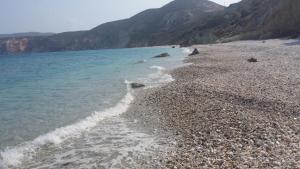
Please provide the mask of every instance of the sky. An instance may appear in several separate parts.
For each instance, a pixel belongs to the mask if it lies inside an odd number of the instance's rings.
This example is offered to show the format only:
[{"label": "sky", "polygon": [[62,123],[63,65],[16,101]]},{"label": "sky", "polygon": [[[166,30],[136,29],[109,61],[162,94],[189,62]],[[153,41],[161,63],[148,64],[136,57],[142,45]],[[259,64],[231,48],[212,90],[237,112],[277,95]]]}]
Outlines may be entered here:
[{"label": "sky", "polygon": [[[158,8],[173,0],[0,0],[0,34],[4,34],[22,32],[51,32],[55,33],[80,30],[88,30],[102,23],[127,18],[146,9],[153,8]],[[228,6],[230,4],[241,0],[211,0],[217,3]]]}]

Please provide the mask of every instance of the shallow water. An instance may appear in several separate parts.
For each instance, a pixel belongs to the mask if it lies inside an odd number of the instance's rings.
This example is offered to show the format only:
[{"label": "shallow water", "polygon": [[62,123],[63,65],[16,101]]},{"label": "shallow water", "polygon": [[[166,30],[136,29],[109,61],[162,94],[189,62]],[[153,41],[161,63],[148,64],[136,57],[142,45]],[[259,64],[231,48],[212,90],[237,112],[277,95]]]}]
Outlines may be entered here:
[{"label": "shallow water", "polygon": [[[52,53],[0,56],[0,147],[1,151],[0,162],[0,168],[16,168],[73,168],[85,168],[100,167],[109,168],[120,167],[120,159],[128,157],[128,153],[137,150],[142,150],[155,139],[146,134],[129,129],[124,121],[116,116],[126,111],[134,99],[132,91],[126,83],[131,81],[144,83],[148,87],[154,87],[172,81],[172,77],[164,72],[165,68],[171,68],[180,64],[184,55],[183,49],[159,48],[144,48],[109,50]],[[170,53],[171,57],[155,59],[151,57],[164,52]]]}]

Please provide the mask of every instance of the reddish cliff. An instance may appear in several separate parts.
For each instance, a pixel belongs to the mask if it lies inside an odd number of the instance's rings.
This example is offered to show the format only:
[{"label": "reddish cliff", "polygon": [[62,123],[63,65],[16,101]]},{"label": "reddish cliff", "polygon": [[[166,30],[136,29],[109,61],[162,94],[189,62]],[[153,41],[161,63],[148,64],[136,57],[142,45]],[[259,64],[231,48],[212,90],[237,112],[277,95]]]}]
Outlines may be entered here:
[{"label": "reddish cliff", "polygon": [[10,39],[8,39],[5,44],[7,53],[21,53],[25,51],[27,49],[29,40],[28,38],[22,38],[20,39],[14,38]]}]

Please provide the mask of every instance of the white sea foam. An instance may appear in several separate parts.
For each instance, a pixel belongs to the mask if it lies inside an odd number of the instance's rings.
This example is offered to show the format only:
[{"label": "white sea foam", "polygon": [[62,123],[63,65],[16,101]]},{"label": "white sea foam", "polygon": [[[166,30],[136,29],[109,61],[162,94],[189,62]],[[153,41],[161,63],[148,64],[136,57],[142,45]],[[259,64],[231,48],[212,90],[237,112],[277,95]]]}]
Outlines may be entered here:
[{"label": "white sea foam", "polygon": [[168,83],[174,81],[173,77],[165,72],[166,69],[165,68],[160,66],[155,65],[150,67],[151,69],[155,69],[158,70],[154,73],[148,75],[147,78],[143,79],[142,78],[143,83],[147,84],[147,87],[145,88],[151,88],[160,86]]},{"label": "white sea foam", "polygon": [[163,67],[154,65],[154,66],[149,67],[152,69],[157,69],[159,71],[165,70],[165,68]]},{"label": "white sea foam", "polygon": [[183,53],[188,53],[189,54],[193,52],[188,48],[183,48]]},{"label": "white sea foam", "polygon": [[96,126],[98,122],[105,119],[110,117],[117,116],[125,112],[126,112],[134,98],[132,94],[132,90],[129,86],[129,82],[126,81],[127,87],[128,92],[127,93],[122,100],[118,102],[115,106],[100,112],[96,112],[92,115],[83,120],[71,125],[65,127],[59,128],[49,133],[40,136],[30,142],[27,142],[23,144],[13,148],[9,148],[5,150],[0,153],[0,168],[16,167],[21,164],[23,160],[31,158],[36,152],[40,147],[49,144],[59,144],[70,138],[79,137],[83,131],[87,131],[91,129]]}]

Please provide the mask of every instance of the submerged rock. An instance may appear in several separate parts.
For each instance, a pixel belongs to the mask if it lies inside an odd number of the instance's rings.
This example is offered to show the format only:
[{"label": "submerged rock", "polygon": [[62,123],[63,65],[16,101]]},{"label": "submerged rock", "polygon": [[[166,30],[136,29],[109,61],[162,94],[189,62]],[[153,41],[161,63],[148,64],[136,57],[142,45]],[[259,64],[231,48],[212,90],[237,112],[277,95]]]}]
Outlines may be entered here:
[{"label": "submerged rock", "polygon": [[136,62],[135,63],[135,64],[139,64],[144,63],[147,61],[145,60],[141,60]]},{"label": "submerged rock", "polygon": [[164,53],[157,55],[152,58],[161,58],[170,56],[170,54],[168,53]]},{"label": "submerged rock", "polygon": [[145,87],[145,85],[144,84],[136,83],[131,83],[130,86],[131,84],[131,88],[133,88],[133,89]]},{"label": "submerged rock", "polygon": [[200,54],[200,53],[196,47],[193,52],[190,54],[188,55],[191,56],[195,55]]}]

